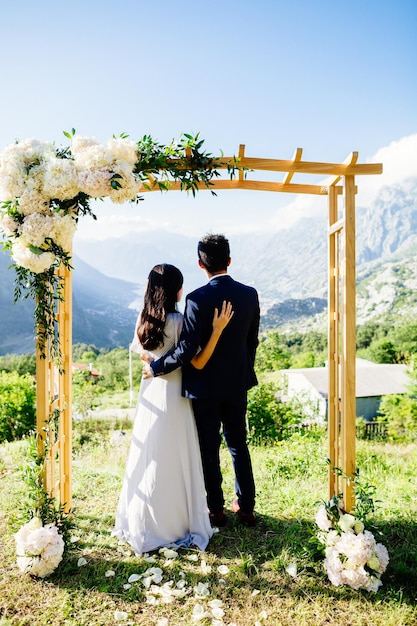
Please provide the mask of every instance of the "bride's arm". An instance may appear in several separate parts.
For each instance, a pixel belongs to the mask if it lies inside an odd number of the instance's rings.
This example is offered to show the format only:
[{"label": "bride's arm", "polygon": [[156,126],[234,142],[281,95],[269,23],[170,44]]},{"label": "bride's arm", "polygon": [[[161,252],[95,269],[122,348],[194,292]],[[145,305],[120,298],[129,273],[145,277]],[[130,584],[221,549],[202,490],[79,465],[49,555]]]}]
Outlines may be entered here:
[{"label": "bride's arm", "polygon": [[217,307],[214,312],[213,327],[212,333],[207,343],[201,351],[192,358],[191,363],[196,369],[201,369],[205,366],[212,355],[222,332],[229,322],[233,315],[232,303],[223,301],[222,308],[220,314],[219,313]]}]

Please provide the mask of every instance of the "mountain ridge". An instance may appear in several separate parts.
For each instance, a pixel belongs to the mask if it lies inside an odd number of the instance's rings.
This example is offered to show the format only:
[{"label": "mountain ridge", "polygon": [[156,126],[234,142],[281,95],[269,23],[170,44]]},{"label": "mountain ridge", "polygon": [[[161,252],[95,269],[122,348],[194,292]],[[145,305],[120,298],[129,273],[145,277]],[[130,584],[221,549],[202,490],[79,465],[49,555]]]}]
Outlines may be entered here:
[{"label": "mountain ridge", "polygon": [[[168,262],[178,266],[183,272],[185,293],[201,285],[206,278],[197,265],[196,241],[194,237],[167,232],[162,229],[144,233],[133,233],[122,238],[110,238],[103,241],[74,240],[73,294],[74,342],[94,343],[100,347],[128,346],[150,268],[157,263]],[[259,292],[263,327],[280,326],[307,329],[313,324],[324,326],[327,318],[323,307],[327,297],[327,223],[325,217],[304,217],[290,228],[276,232],[230,236],[232,262],[230,273],[235,279],[255,286]],[[357,297],[357,323],[385,314],[396,316],[417,314],[414,294],[417,290],[417,176],[398,184],[383,188],[369,207],[358,207],[356,213]],[[9,262],[4,253],[0,258],[0,318],[6,331],[0,345],[0,353],[7,349],[20,352],[34,343],[28,320],[32,323],[33,303],[21,301],[12,309],[13,273],[5,269]]]}]

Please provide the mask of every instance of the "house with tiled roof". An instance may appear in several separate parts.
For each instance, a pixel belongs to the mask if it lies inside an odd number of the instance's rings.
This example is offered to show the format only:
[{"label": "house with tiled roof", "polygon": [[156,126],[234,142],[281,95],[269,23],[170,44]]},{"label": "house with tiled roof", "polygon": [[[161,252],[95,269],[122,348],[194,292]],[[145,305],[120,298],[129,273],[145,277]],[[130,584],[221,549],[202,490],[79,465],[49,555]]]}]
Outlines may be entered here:
[{"label": "house with tiled roof", "polygon": [[72,363],[72,371],[73,373],[77,371],[79,371],[86,372],[87,376],[85,377],[89,380],[96,380],[101,374],[101,372],[93,368],[92,363],[88,364],[74,363]]}]

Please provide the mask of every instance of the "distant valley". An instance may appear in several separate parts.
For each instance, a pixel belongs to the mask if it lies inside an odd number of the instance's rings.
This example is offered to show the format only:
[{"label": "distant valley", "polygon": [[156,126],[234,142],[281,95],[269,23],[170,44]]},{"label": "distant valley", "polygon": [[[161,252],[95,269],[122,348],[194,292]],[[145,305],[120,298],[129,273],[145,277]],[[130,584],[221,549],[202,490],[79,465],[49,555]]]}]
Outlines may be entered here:
[{"label": "distant valley", "polygon": [[[98,241],[74,240],[73,277],[73,343],[89,343],[106,348],[129,345],[138,309],[141,305],[145,281],[150,268],[157,263],[168,262],[177,265],[184,274],[186,293],[205,282],[204,275],[197,265],[196,240],[190,237],[159,230],[145,233],[133,233],[129,236]],[[280,326],[303,329],[326,326],[327,270],[327,226],[325,218],[304,218],[288,229],[270,233],[231,236],[232,260],[230,274],[236,279],[256,286],[260,296],[263,330]],[[417,314],[417,178],[412,178],[400,185],[383,188],[375,201],[368,208],[357,207],[357,323],[385,314],[395,317]],[[9,352],[30,352],[34,349],[32,320],[33,303],[25,301],[12,305],[14,272],[6,269],[10,261],[6,253],[0,253],[0,317],[3,333],[0,343],[0,355]]]}]

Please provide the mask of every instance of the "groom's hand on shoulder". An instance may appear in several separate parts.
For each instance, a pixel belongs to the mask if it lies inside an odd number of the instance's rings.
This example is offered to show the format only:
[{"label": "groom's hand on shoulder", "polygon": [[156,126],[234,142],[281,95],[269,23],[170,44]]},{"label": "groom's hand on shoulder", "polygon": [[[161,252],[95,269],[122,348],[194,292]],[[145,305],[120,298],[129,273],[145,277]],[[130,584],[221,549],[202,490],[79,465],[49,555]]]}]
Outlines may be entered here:
[{"label": "groom's hand on shoulder", "polygon": [[143,365],[142,374],[142,379],[147,379],[153,377],[153,373],[149,363],[147,362],[146,361]]},{"label": "groom's hand on shoulder", "polygon": [[154,375],[150,365],[153,361],[153,359],[148,353],[145,353],[141,354],[141,359],[144,363],[143,364],[142,375],[142,379],[146,379],[152,377]]}]

